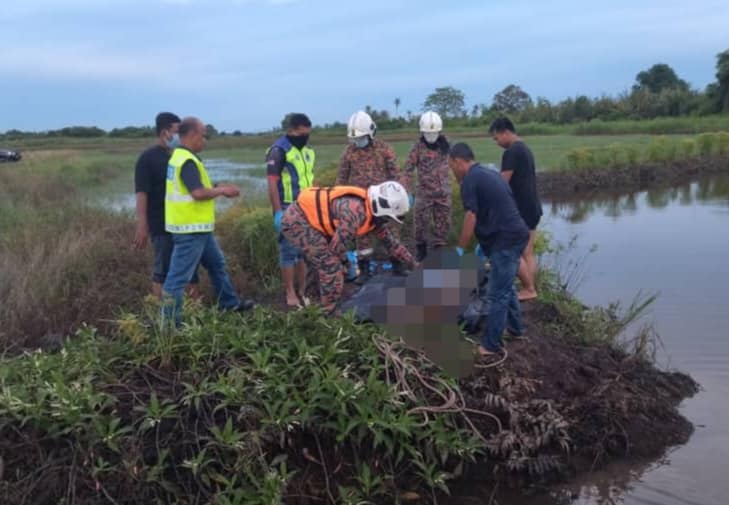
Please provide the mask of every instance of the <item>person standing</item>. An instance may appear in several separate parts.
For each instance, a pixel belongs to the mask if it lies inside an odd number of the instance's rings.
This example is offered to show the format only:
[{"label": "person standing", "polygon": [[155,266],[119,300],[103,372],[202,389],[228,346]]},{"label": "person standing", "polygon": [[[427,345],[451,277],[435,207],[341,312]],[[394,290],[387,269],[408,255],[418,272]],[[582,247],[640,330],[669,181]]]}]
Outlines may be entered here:
[{"label": "person standing", "polygon": [[[162,292],[162,285],[166,278],[173,247],[172,235],[165,231],[165,219],[164,214],[166,178],[168,162],[172,150],[179,146],[178,130],[181,118],[171,112],[161,112],[154,118],[157,137],[157,143],[143,152],[137,160],[134,179],[135,185],[137,224],[133,243],[136,249],[141,250],[146,248],[148,241],[152,244],[153,254],[152,293],[159,298]],[[199,297],[197,268],[188,287],[191,296]]]},{"label": "person standing", "polygon": [[391,219],[399,223],[409,209],[409,198],[403,186],[399,182],[390,181],[364,189],[354,186],[338,186],[327,188],[309,188],[301,192],[296,202],[288,208],[282,219],[282,234],[294,245],[302,250],[308,262],[319,275],[320,304],[328,314],[335,314],[343,288],[343,273],[341,258],[351,240],[373,234],[383,243],[390,255],[405,264],[415,268],[414,258],[389,230],[386,223]]},{"label": "person standing", "polygon": [[536,229],[543,213],[537,189],[535,164],[534,157],[530,149],[516,133],[513,123],[506,117],[496,118],[489,128],[489,133],[497,144],[505,150],[502,157],[501,168],[501,175],[510,186],[519,211],[529,230],[529,241],[521,258],[518,274],[522,287],[519,293],[519,300],[524,301],[537,298],[536,281],[538,267],[534,250],[536,235]]},{"label": "person standing", "polygon": [[450,148],[449,163],[454,175],[461,185],[461,196],[465,214],[457,250],[461,256],[475,233],[483,253],[489,258],[491,266],[487,288],[489,307],[486,327],[478,350],[481,355],[489,356],[502,350],[502,336],[505,331],[514,336],[522,336],[524,331],[519,303],[514,282],[521,256],[527,244],[529,235],[527,227],[520,215],[508,185],[499,174],[486,168],[475,162],[473,152],[467,144],[459,143]]},{"label": "person standing", "polygon": [[180,324],[184,286],[190,281],[196,267],[200,263],[207,270],[214,289],[218,306],[223,310],[241,311],[250,309],[256,304],[251,300],[240,300],[235,292],[227,270],[224,256],[213,233],[215,225],[215,198],[222,196],[229,198],[240,196],[240,189],[232,184],[213,185],[202,161],[198,156],[205,146],[206,127],[198,118],[188,117],[182,121],[179,128],[180,146],[174,150],[168,164],[165,203],[165,229],[173,235],[174,246],[168,274],[163,286],[163,317],[168,321],[173,319],[176,325]]},{"label": "person standing", "polygon": [[[315,161],[315,151],[308,146],[312,123],[305,114],[293,113],[288,116],[287,133],[277,139],[267,152],[266,161],[269,199],[272,205],[274,226],[278,234],[279,254],[279,261],[286,293],[286,302],[289,307],[294,307],[306,302],[304,295],[306,279],[306,267],[301,251],[289,243],[281,233],[281,219],[285,211],[296,199],[301,191],[313,185],[313,172]],[[298,292],[295,287],[295,277],[298,282]]]},{"label": "person standing", "polygon": [[417,261],[423,261],[428,252],[428,235],[430,235],[430,247],[432,251],[446,245],[451,223],[451,188],[448,161],[449,142],[442,132],[443,125],[441,117],[435,112],[429,111],[422,114],[419,124],[421,136],[411,149],[404,167],[403,184],[412,196],[413,175],[417,170],[417,187],[411,200],[415,206],[414,216],[416,255]]},{"label": "person standing", "polygon": [[[345,149],[340,161],[339,168],[335,184],[339,186],[354,186],[364,189],[388,181],[399,181],[399,174],[395,152],[390,145],[376,138],[376,125],[368,113],[362,111],[357,111],[350,118],[348,122],[347,133],[350,143]],[[368,279],[370,271],[370,262],[374,251],[371,236],[362,235],[356,238],[357,259],[360,275],[357,282],[361,284]],[[396,258],[392,258],[393,270],[398,273],[402,272],[402,265]]]}]

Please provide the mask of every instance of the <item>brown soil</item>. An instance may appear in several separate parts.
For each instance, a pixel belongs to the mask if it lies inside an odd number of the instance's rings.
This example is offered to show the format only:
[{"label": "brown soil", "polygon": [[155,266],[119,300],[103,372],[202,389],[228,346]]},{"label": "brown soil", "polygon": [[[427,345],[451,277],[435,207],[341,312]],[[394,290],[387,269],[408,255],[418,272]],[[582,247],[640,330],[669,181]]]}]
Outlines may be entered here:
[{"label": "brown soil", "polygon": [[545,172],[538,173],[538,187],[541,196],[549,198],[561,198],[579,195],[583,197],[595,192],[610,191],[634,191],[669,185],[678,185],[691,180],[700,175],[725,172],[729,172],[729,160],[725,157],[706,157],[690,160],[661,163],[644,164],[631,167]]},{"label": "brown soil", "polygon": [[[677,411],[678,404],[698,391],[698,384],[689,376],[678,372],[662,371],[643,359],[608,346],[583,346],[572,343],[561,336],[558,310],[549,304],[532,303],[524,305],[525,324],[529,331],[529,339],[506,341],[508,355],[503,364],[482,370],[461,382],[468,406],[474,409],[493,409],[493,394],[502,397],[506,406],[499,415],[505,428],[518,438],[526,435],[520,428],[511,405],[546,402],[558,418],[565,421],[569,438],[569,451],[557,447],[541,446],[540,455],[553,455],[557,464],[552,474],[532,471],[503,475],[504,463],[490,458],[469,471],[463,479],[464,486],[453,486],[462,491],[452,503],[461,503],[474,493],[483,498],[483,486],[493,488],[494,481],[486,477],[485,468],[507,477],[502,482],[521,488],[543,484],[567,476],[590,471],[616,460],[641,460],[661,457],[670,446],[685,443],[693,431],[692,424]],[[473,422],[487,433],[494,428],[488,419],[473,417]],[[481,489],[466,491],[474,482],[481,483]],[[540,478],[532,479],[524,477],[532,473],[543,474]]]}]

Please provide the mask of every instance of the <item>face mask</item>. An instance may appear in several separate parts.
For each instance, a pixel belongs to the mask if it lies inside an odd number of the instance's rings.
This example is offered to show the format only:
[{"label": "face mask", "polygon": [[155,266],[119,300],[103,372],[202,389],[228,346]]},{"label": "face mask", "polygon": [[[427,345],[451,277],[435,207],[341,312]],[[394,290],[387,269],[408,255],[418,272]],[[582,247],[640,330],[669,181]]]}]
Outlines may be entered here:
[{"label": "face mask", "polygon": [[364,148],[368,146],[370,142],[370,140],[369,136],[362,136],[364,137],[360,137],[354,138],[354,143],[356,147],[360,148]]},{"label": "face mask", "polygon": [[306,134],[297,136],[287,135],[287,138],[292,145],[298,149],[301,149],[308,144],[309,136],[310,135]]},{"label": "face mask", "polygon": [[430,144],[434,144],[438,139],[440,135],[439,132],[426,132],[422,134],[426,142]]},{"label": "face mask", "polygon": [[165,141],[168,148],[173,149],[174,149],[180,146],[180,140],[179,135],[178,133],[174,133],[171,138],[170,138]]}]

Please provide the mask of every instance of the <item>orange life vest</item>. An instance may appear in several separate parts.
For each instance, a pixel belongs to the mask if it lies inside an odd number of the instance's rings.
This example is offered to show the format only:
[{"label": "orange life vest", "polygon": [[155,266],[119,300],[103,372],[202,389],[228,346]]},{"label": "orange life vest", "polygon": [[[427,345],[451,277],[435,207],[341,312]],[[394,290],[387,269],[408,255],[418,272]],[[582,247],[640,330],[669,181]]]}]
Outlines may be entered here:
[{"label": "orange life vest", "polygon": [[356,232],[356,236],[363,236],[375,229],[370,201],[367,195],[367,190],[353,186],[336,186],[332,187],[312,187],[301,190],[296,201],[299,207],[310,225],[327,236],[332,237],[339,226],[339,220],[331,218],[331,204],[335,199],[346,196],[353,196],[361,198],[365,202],[366,214],[366,219]]}]

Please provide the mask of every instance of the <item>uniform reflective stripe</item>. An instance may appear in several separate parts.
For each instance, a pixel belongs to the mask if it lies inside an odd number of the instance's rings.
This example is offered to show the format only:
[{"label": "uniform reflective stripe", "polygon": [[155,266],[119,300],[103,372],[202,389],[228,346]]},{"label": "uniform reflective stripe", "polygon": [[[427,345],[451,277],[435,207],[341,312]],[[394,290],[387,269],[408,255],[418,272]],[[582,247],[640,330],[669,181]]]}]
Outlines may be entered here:
[{"label": "uniform reflective stripe", "polygon": [[189,202],[194,201],[194,198],[190,195],[172,194],[174,195],[170,195],[166,196],[167,199],[171,201],[180,202]]},{"label": "uniform reflective stripe", "polygon": [[165,229],[170,232],[177,233],[211,232],[214,228],[215,218],[215,205],[214,200],[195,200],[185,186],[181,178],[181,171],[183,166],[191,160],[198,169],[202,186],[208,189],[213,186],[202,162],[189,149],[177,148],[173,152],[168,165],[165,202]]},{"label": "uniform reflective stripe", "polygon": [[298,196],[302,190],[311,187],[313,180],[313,169],[315,162],[315,151],[308,146],[298,149],[291,144],[285,136],[281,136],[267,152],[268,155],[273,147],[280,148],[284,154],[284,166],[278,184],[278,190],[282,203],[292,203]]}]

